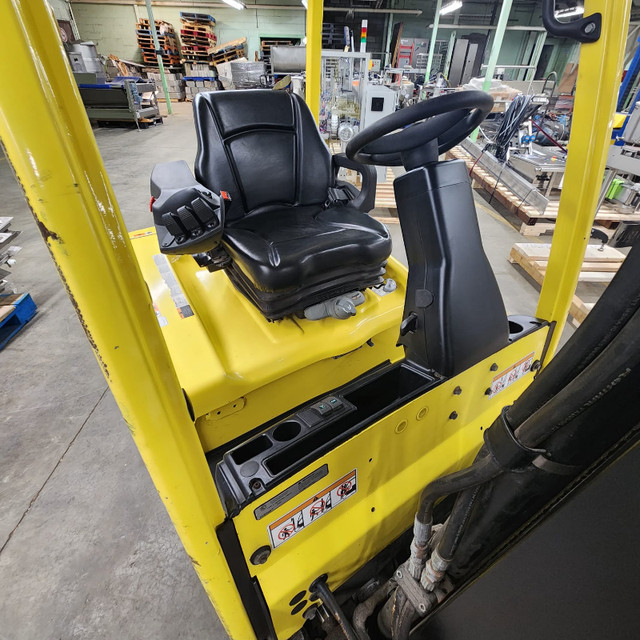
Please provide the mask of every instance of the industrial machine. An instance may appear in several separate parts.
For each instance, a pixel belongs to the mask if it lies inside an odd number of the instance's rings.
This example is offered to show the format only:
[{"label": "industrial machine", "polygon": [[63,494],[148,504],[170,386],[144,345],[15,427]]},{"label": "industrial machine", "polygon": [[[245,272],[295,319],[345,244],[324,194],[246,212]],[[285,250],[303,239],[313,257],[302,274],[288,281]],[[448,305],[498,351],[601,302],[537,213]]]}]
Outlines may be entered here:
[{"label": "industrial machine", "polygon": [[[586,15],[570,25],[555,21],[553,2],[543,2],[544,21],[553,34],[583,41],[573,130],[590,132],[572,139],[556,231],[536,317],[507,316],[498,285],[483,250],[466,166],[460,161],[439,162],[438,157],[478,127],[494,103],[487,93],[468,91],[438,97],[388,115],[352,137],[343,155],[330,156],[312,120],[319,101],[271,91],[201,93],[193,103],[199,146],[193,172],[181,159],[156,167],[151,178],[153,226],[127,235],[69,71],[55,45],[56,25],[44,2],[14,2],[0,11],[16,67],[30,95],[28,115],[21,97],[0,91],[0,136],[134,439],[199,576],[229,635],[235,639],[459,639],[637,637],[637,541],[640,348],[640,254],[635,246],[606,293],[562,351],[554,355],[579,274],[599,191],[623,51],[630,0],[593,0]],[[403,166],[407,171],[394,184],[409,271],[392,258],[388,230],[368,215],[375,191],[371,165]],[[320,70],[321,9],[309,0],[308,69]],[[362,173],[361,191],[335,178],[342,165]],[[308,97],[320,82],[307,76]],[[603,92],[594,102],[592,86]]]},{"label": "industrial machine", "polygon": [[364,108],[368,84],[370,55],[366,53],[331,50],[323,50],[321,60],[321,101],[319,127],[321,132],[334,139],[338,139],[338,130],[341,123],[348,123],[355,127],[356,132],[363,125]]},{"label": "industrial machine", "polygon": [[81,97],[89,119],[98,122],[132,122],[139,128],[146,128],[151,124],[161,124],[162,120],[156,96],[156,87],[154,81],[144,81],[140,78],[119,77],[110,82],[99,82],[93,73],[76,74]]}]

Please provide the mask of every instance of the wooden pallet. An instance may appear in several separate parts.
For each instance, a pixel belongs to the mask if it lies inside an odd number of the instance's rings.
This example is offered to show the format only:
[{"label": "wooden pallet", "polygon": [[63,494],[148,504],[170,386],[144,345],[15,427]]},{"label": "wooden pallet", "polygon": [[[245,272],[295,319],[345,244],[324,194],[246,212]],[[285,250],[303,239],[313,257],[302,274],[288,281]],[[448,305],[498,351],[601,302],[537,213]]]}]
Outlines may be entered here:
[{"label": "wooden pallet", "polygon": [[387,166],[387,173],[385,182],[377,184],[376,189],[375,208],[386,208],[390,209],[392,213],[397,211],[397,207],[394,190],[393,183],[395,176],[391,168]]},{"label": "wooden pallet", "polygon": [[195,34],[185,30],[181,30],[181,34],[184,45],[185,42],[194,43],[202,43],[208,46],[212,46],[216,44],[216,37],[213,33],[203,34],[196,32]]},{"label": "wooden pallet", "polygon": [[180,12],[180,18],[182,23],[192,23],[208,25],[215,26],[216,22],[214,17],[208,14],[205,14],[189,12]]},{"label": "wooden pallet", "polygon": [[[155,24],[158,31],[158,42],[162,51],[163,64],[168,66],[180,64],[179,50],[177,38],[172,25],[164,21],[156,20]],[[153,39],[149,28],[150,24],[148,19],[140,19],[136,24],[136,33],[138,46],[141,51],[142,57],[145,64],[156,66],[157,61]]]},{"label": "wooden pallet", "polygon": [[[181,29],[182,45],[181,49],[182,61],[195,62],[209,62],[211,55],[216,44],[216,38],[212,31],[215,24],[215,20],[207,14],[188,14],[181,11],[181,21],[182,25]],[[192,19],[191,16],[198,16],[198,19]]]},{"label": "wooden pallet", "polygon": [[212,51],[212,47],[208,45],[202,46],[204,45],[196,45],[192,44],[186,45],[183,44],[182,49],[183,54],[186,53],[208,54]]},{"label": "wooden pallet", "polygon": [[[559,200],[551,200],[548,204],[545,211],[541,212],[523,202],[521,198],[502,183],[498,183],[495,176],[481,167],[471,155],[461,147],[455,147],[446,153],[446,159],[462,159],[470,170],[472,179],[494,199],[522,221],[520,233],[526,236],[538,236],[554,229],[558,214]],[[620,222],[627,221],[640,222],[640,213],[628,214],[621,213],[605,202],[595,215],[595,222],[607,229],[614,228]]]},{"label": "wooden pallet", "polygon": [[[587,283],[596,283],[607,285],[613,278],[624,260],[625,255],[612,247],[605,246],[601,249],[594,245],[588,245],[578,282]],[[542,286],[546,273],[551,245],[539,243],[516,243],[512,248],[508,260],[513,264],[517,264],[534,280]],[[585,318],[594,305],[590,303],[584,303],[577,294],[573,296],[570,311],[574,325],[579,325]]]},{"label": "wooden pallet", "polygon": [[0,294],[0,349],[3,349],[6,345],[17,333],[23,329],[36,313],[36,306],[29,294]]},{"label": "wooden pallet", "polygon": [[219,64],[236,60],[240,59],[245,57],[244,49],[233,49],[213,54],[211,58],[212,64]]},{"label": "wooden pallet", "polygon": [[240,49],[244,50],[246,43],[246,38],[241,38],[223,43],[215,48],[213,53],[215,54],[229,50],[233,50]]}]

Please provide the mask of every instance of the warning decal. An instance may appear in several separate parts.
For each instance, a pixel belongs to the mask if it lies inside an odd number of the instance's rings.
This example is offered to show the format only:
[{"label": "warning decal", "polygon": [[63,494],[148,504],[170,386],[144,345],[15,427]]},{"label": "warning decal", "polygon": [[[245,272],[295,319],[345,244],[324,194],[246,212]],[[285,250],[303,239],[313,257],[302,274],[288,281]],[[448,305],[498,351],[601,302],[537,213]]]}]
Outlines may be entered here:
[{"label": "warning decal", "polygon": [[174,303],[179,316],[183,319],[193,316],[194,313],[176,277],[171,268],[168,260],[165,255],[158,254],[153,256],[154,261],[165,283],[169,289],[171,297]]},{"label": "warning decal", "polygon": [[492,397],[499,393],[508,387],[530,371],[535,354],[532,353],[523,358],[513,365],[493,378],[491,385],[491,390],[490,397]]},{"label": "warning decal", "polygon": [[322,516],[356,493],[357,489],[357,473],[355,469],[326,488],[319,492],[292,511],[283,516],[268,526],[269,537],[273,548],[277,547],[317,520]]}]

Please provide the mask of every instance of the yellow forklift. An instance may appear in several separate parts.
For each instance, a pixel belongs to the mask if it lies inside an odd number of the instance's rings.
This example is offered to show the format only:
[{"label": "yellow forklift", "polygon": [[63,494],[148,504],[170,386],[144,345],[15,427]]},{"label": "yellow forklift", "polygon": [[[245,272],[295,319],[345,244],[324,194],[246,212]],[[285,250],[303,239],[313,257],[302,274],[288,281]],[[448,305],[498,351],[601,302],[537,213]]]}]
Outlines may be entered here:
[{"label": "yellow forklift", "polygon": [[[493,106],[489,95],[472,91],[435,98],[385,117],[350,140],[345,155],[331,156],[314,126],[318,105],[322,3],[308,0],[308,103],[286,92],[248,91],[201,93],[193,103],[198,149],[193,172],[183,159],[155,167],[151,180],[153,226],[128,235],[45,0],[9,0],[0,9],[21,91],[0,91],[0,137],[41,232],[142,457],[208,595],[230,637],[239,640],[533,638],[638,637],[633,613],[639,558],[632,545],[638,529],[637,480],[640,362],[640,254],[634,248],[596,307],[560,352],[554,356],[577,282],[599,194],[622,66],[631,0],[585,0],[585,17],[567,24],[556,21],[553,0],[543,0],[544,25],[554,34],[582,42],[570,152],[551,254],[536,316],[507,316],[496,280],[483,253],[467,170],[461,161],[440,162],[438,157],[473,132]],[[372,217],[376,165],[402,165],[407,171],[393,183],[409,270],[392,258],[389,231]],[[342,166],[361,173],[361,190],[337,178]]]}]

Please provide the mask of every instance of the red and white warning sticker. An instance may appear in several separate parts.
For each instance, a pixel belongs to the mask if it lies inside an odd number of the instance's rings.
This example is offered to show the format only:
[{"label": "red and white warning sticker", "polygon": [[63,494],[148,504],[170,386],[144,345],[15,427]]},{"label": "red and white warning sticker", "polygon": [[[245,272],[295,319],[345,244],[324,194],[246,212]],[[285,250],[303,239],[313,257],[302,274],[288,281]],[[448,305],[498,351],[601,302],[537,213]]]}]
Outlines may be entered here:
[{"label": "red and white warning sticker", "polygon": [[321,491],[317,493],[296,508],[272,523],[267,527],[272,547],[276,548],[316,521],[321,517],[355,494],[357,490],[357,472],[355,469]]},{"label": "red and white warning sticker", "polygon": [[529,372],[534,359],[534,353],[531,353],[514,364],[510,367],[493,378],[491,385],[491,390],[490,397],[492,397],[499,393],[508,387]]}]

